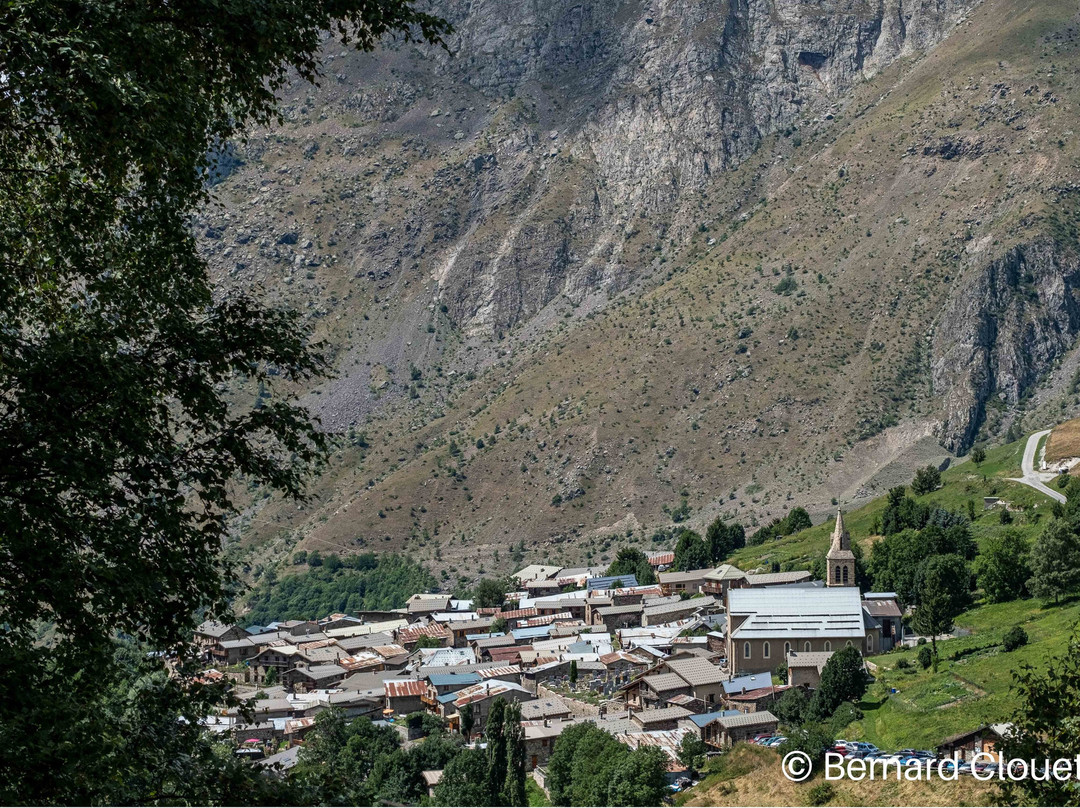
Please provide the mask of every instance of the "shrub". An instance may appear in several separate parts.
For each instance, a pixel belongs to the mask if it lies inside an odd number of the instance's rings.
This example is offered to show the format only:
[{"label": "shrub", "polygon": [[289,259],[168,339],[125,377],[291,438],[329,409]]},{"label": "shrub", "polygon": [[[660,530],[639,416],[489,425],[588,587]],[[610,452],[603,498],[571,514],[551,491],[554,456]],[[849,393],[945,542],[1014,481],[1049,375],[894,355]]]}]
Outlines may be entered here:
[{"label": "shrub", "polygon": [[921,644],[919,649],[917,658],[920,665],[924,670],[930,668],[933,662],[933,655],[931,649],[926,644]]},{"label": "shrub", "polygon": [[941,478],[940,471],[932,465],[918,469],[911,485],[912,490],[917,496],[930,493],[937,489],[941,484]]},{"label": "shrub", "polygon": [[1003,636],[1002,646],[1005,652],[1009,652],[1013,651],[1022,646],[1027,644],[1029,639],[1025,630],[1020,626],[1014,626]]},{"label": "shrub", "polygon": [[897,669],[905,670],[911,668],[911,663],[906,659],[902,658],[898,660],[896,665]]},{"label": "shrub", "polygon": [[820,782],[811,787],[807,793],[808,806],[823,806],[832,800],[835,795],[835,790],[833,784],[829,782]]}]

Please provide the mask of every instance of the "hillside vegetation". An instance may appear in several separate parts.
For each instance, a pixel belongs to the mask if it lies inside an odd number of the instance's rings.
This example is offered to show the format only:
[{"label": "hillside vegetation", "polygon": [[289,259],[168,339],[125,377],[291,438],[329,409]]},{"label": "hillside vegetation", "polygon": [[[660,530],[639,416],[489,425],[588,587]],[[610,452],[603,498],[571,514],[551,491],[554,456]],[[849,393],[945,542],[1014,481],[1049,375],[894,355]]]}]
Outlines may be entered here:
[{"label": "hillside vegetation", "polygon": [[[1075,136],[1077,90],[1072,80],[1077,44],[1076,8],[1071,3],[986,0],[927,55],[896,62],[831,98],[828,115],[812,103],[799,123],[760,139],[754,158],[714,173],[682,203],[678,232],[643,214],[618,253],[642,278],[607,301],[584,292],[558,295],[536,315],[487,338],[459,319],[427,269],[443,244],[413,241],[409,261],[400,261],[370,232],[351,258],[311,258],[348,230],[326,204],[335,165],[371,187],[338,201],[359,218],[374,205],[390,239],[392,216],[423,190],[403,179],[433,163],[423,126],[406,142],[384,138],[375,122],[306,121],[317,96],[294,98],[284,134],[261,137],[242,168],[219,186],[227,206],[264,198],[263,211],[281,210],[281,244],[267,235],[249,267],[281,267],[261,276],[285,302],[301,300],[336,361],[362,364],[308,398],[332,427],[345,393],[367,402],[353,426],[338,425],[344,442],[301,510],[253,490],[250,509],[235,527],[259,564],[274,563],[298,546],[327,552],[404,551],[457,579],[486,564],[508,567],[508,547],[527,541],[537,561],[608,563],[615,534],[644,544],[676,514],[697,530],[720,514],[753,528],[801,503],[816,515],[873,499],[924,462],[944,459],[938,438],[956,448],[1006,430],[1022,415],[1031,426],[1077,409],[1069,327],[1055,325],[1053,278],[1072,284],[1077,212],[1072,192],[1080,148]],[[1011,369],[987,399],[964,374],[980,365]],[[559,184],[588,161],[562,151],[542,163]],[[999,343],[983,345],[977,339],[991,297],[999,307]],[[1010,354],[1022,329],[1038,335],[1040,353]],[[309,134],[316,147],[308,159],[294,155]],[[255,245],[242,233],[228,260]],[[211,226],[247,232],[233,216]],[[324,145],[333,131],[350,155]],[[223,241],[211,244],[215,261],[225,261]],[[388,354],[387,339],[405,353]]]},{"label": "hillside vegetation", "polygon": [[[1026,664],[1042,668],[1050,657],[1061,656],[1080,621],[1080,603],[1074,599],[1055,604],[1030,597],[999,603],[989,603],[984,593],[978,592],[975,605],[955,618],[958,637],[938,641],[940,663],[936,672],[918,665],[917,649],[899,650],[871,657],[876,680],[859,707],[864,716],[841,733],[848,740],[868,740],[883,749],[933,748],[947,736],[987,723],[1009,721],[1016,706],[1009,694],[1013,671]],[[967,460],[943,472],[941,488],[916,498],[919,503],[966,514],[969,502],[975,502],[976,517],[969,529],[980,550],[1010,530],[1032,542],[1051,518],[1051,501],[1042,494],[1005,478],[1018,476],[1026,439],[987,450],[980,465]],[[731,560],[743,569],[766,568],[777,562],[784,568],[805,568],[827,551],[833,523],[828,520],[810,529],[755,547],[742,548]],[[885,510],[888,498],[882,497],[844,516],[853,541],[862,545],[866,558],[881,537],[873,533]],[[1000,497],[1018,508],[1007,525],[1001,522],[1001,508],[983,511],[983,497]],[[1019,625],[1028,635],[1028,644],[1010,652],[1001,647],[1005,633]]]},{"label": "hillside vegetation", "polygon": [[[677,804],[688,806],[784,806],[822,804],[814,801],[812,791],[826,782],[820,774],[803,783],[793,783],[782,774],[779,755],[775,750],[739,744],[727,754],[717,759],[710,772],[699,785],[678,797]],[[996,804],[994,784],[973,782],[970,777],[956,782],[947,782],[935,779],[927,782],[836,781],[828,783],[832,786],[830,800],[823,804],[876,806],[881,805],[976,806]]]}]

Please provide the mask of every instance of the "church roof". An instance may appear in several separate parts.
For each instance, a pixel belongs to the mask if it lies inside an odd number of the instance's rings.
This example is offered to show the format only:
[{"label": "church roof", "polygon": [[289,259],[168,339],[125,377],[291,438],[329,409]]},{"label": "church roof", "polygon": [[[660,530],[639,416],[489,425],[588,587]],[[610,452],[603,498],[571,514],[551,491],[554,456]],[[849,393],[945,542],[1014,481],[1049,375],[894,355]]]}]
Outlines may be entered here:
[{"label": "church roof", "polygon": [[850,536],[845,526],[842,512],[838,509],[836,518],[836,522],[834,530],[832,534],[830,549],[827,555],[827,560],[854,560],[854,555],[850,547]]}]

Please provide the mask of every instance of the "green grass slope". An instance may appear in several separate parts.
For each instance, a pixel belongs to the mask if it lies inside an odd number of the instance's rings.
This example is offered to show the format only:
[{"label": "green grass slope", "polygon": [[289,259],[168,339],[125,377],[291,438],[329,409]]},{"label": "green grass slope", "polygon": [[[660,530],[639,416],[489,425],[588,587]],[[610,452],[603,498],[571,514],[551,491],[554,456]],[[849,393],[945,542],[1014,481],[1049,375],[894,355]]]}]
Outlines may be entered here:
[{"label": "green grass slope", "polygon": [[[896,651],[871,657],[878,678],[861,706],[865,718],[845,730],[847,740],[868,740],[884,749],[935,747],[944,737],[985,723],[1008,721],[1016,706],[1010,695],[1013,671],[1026,664],[1041,668],[1050,657],[1062,654],[1080,617],[1080,601],[1054,606],[1032,598],[999,604],[978,603],[954,622],[965,635],[938,642],[941,661],[937,672],[919,668],[915,650]],[[986,458],[979,466],[968,460],[943,472],[941,489],[918,498],[920,502],[966,513],[968,500],[975,500],[977,517],[971,529],[979,545],[1005,530],[1016,529],[1032,540],[1050,517],[1050,500],[1039,492],[1006,479],[1018,475],[1026,438],[988,451]],[[764,567],[776,561],[786,568],[803,568],[828,549],[832,520],[796,534],[739,551],[731,561],[745,570]],[[875,538],[870,531],[886,506],[884,496],[844,516],[853,540],[861,543],[868,555]],[[998,510],[982,511],[983,496],[997,496],[1025,509],[1008,525],[1001,524]],[[1007,654],[1001,647],[1002,636],[1013,626],[1021,625],[1029,636],[1029,644]],[[897,666],[901,659],[911,664],[906,670]]]}]

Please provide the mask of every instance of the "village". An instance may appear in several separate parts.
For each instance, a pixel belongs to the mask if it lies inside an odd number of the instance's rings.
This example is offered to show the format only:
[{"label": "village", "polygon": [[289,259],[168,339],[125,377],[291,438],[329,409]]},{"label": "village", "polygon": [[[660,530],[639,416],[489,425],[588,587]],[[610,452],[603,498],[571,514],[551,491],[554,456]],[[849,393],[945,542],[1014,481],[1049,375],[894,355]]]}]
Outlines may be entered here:
[{"label": "village", "polygon": [[[286,771],[294,764],[319,712],[336,707],[348,719],[363,717],[398,729],[406,743],[416,738],[415,714],[431,713],[470,742],[480,738],[495,700],[520,705],[527,770],[541,787],[554,743],[569,726],[590,721],[632,749],[652,745],[667,753],[670,783],[687,782],[679,753],[686,735],[693,735],[714,755],[742,741],[778,745],[780,720],[771,709],[791,688],[813,694],[830,659],[841,649],[855,648],[865,659],[914,640],[905,636],[902,610],[894,593],[861,592],[855,584],[855,559],[842,515],[838,511],[827,558],[828,581],[813,580],[809,571],[748,574],[731,565],[688,571],[668,571],[673,552],[648,554],[658,582],[640,586],[634,575],[606,576],[604,570],[531,565],[513,574],[520,591],[506,594],[504,606],[481,608],[446,595],[415,593],[400,609],[245,627],[208,622],[199,627],[194,638],[208,667],[201,676],[207,680],[231,679],[238,697],[252,700],[249,712],[232,707],[205,718],[206,728],[232,741],[239,753]],[[990,724],[942,741],[936,753],[967,757],[990,751],[1005,729]],[[426,771],[424,780],[433,791],[442,772]]]}]

